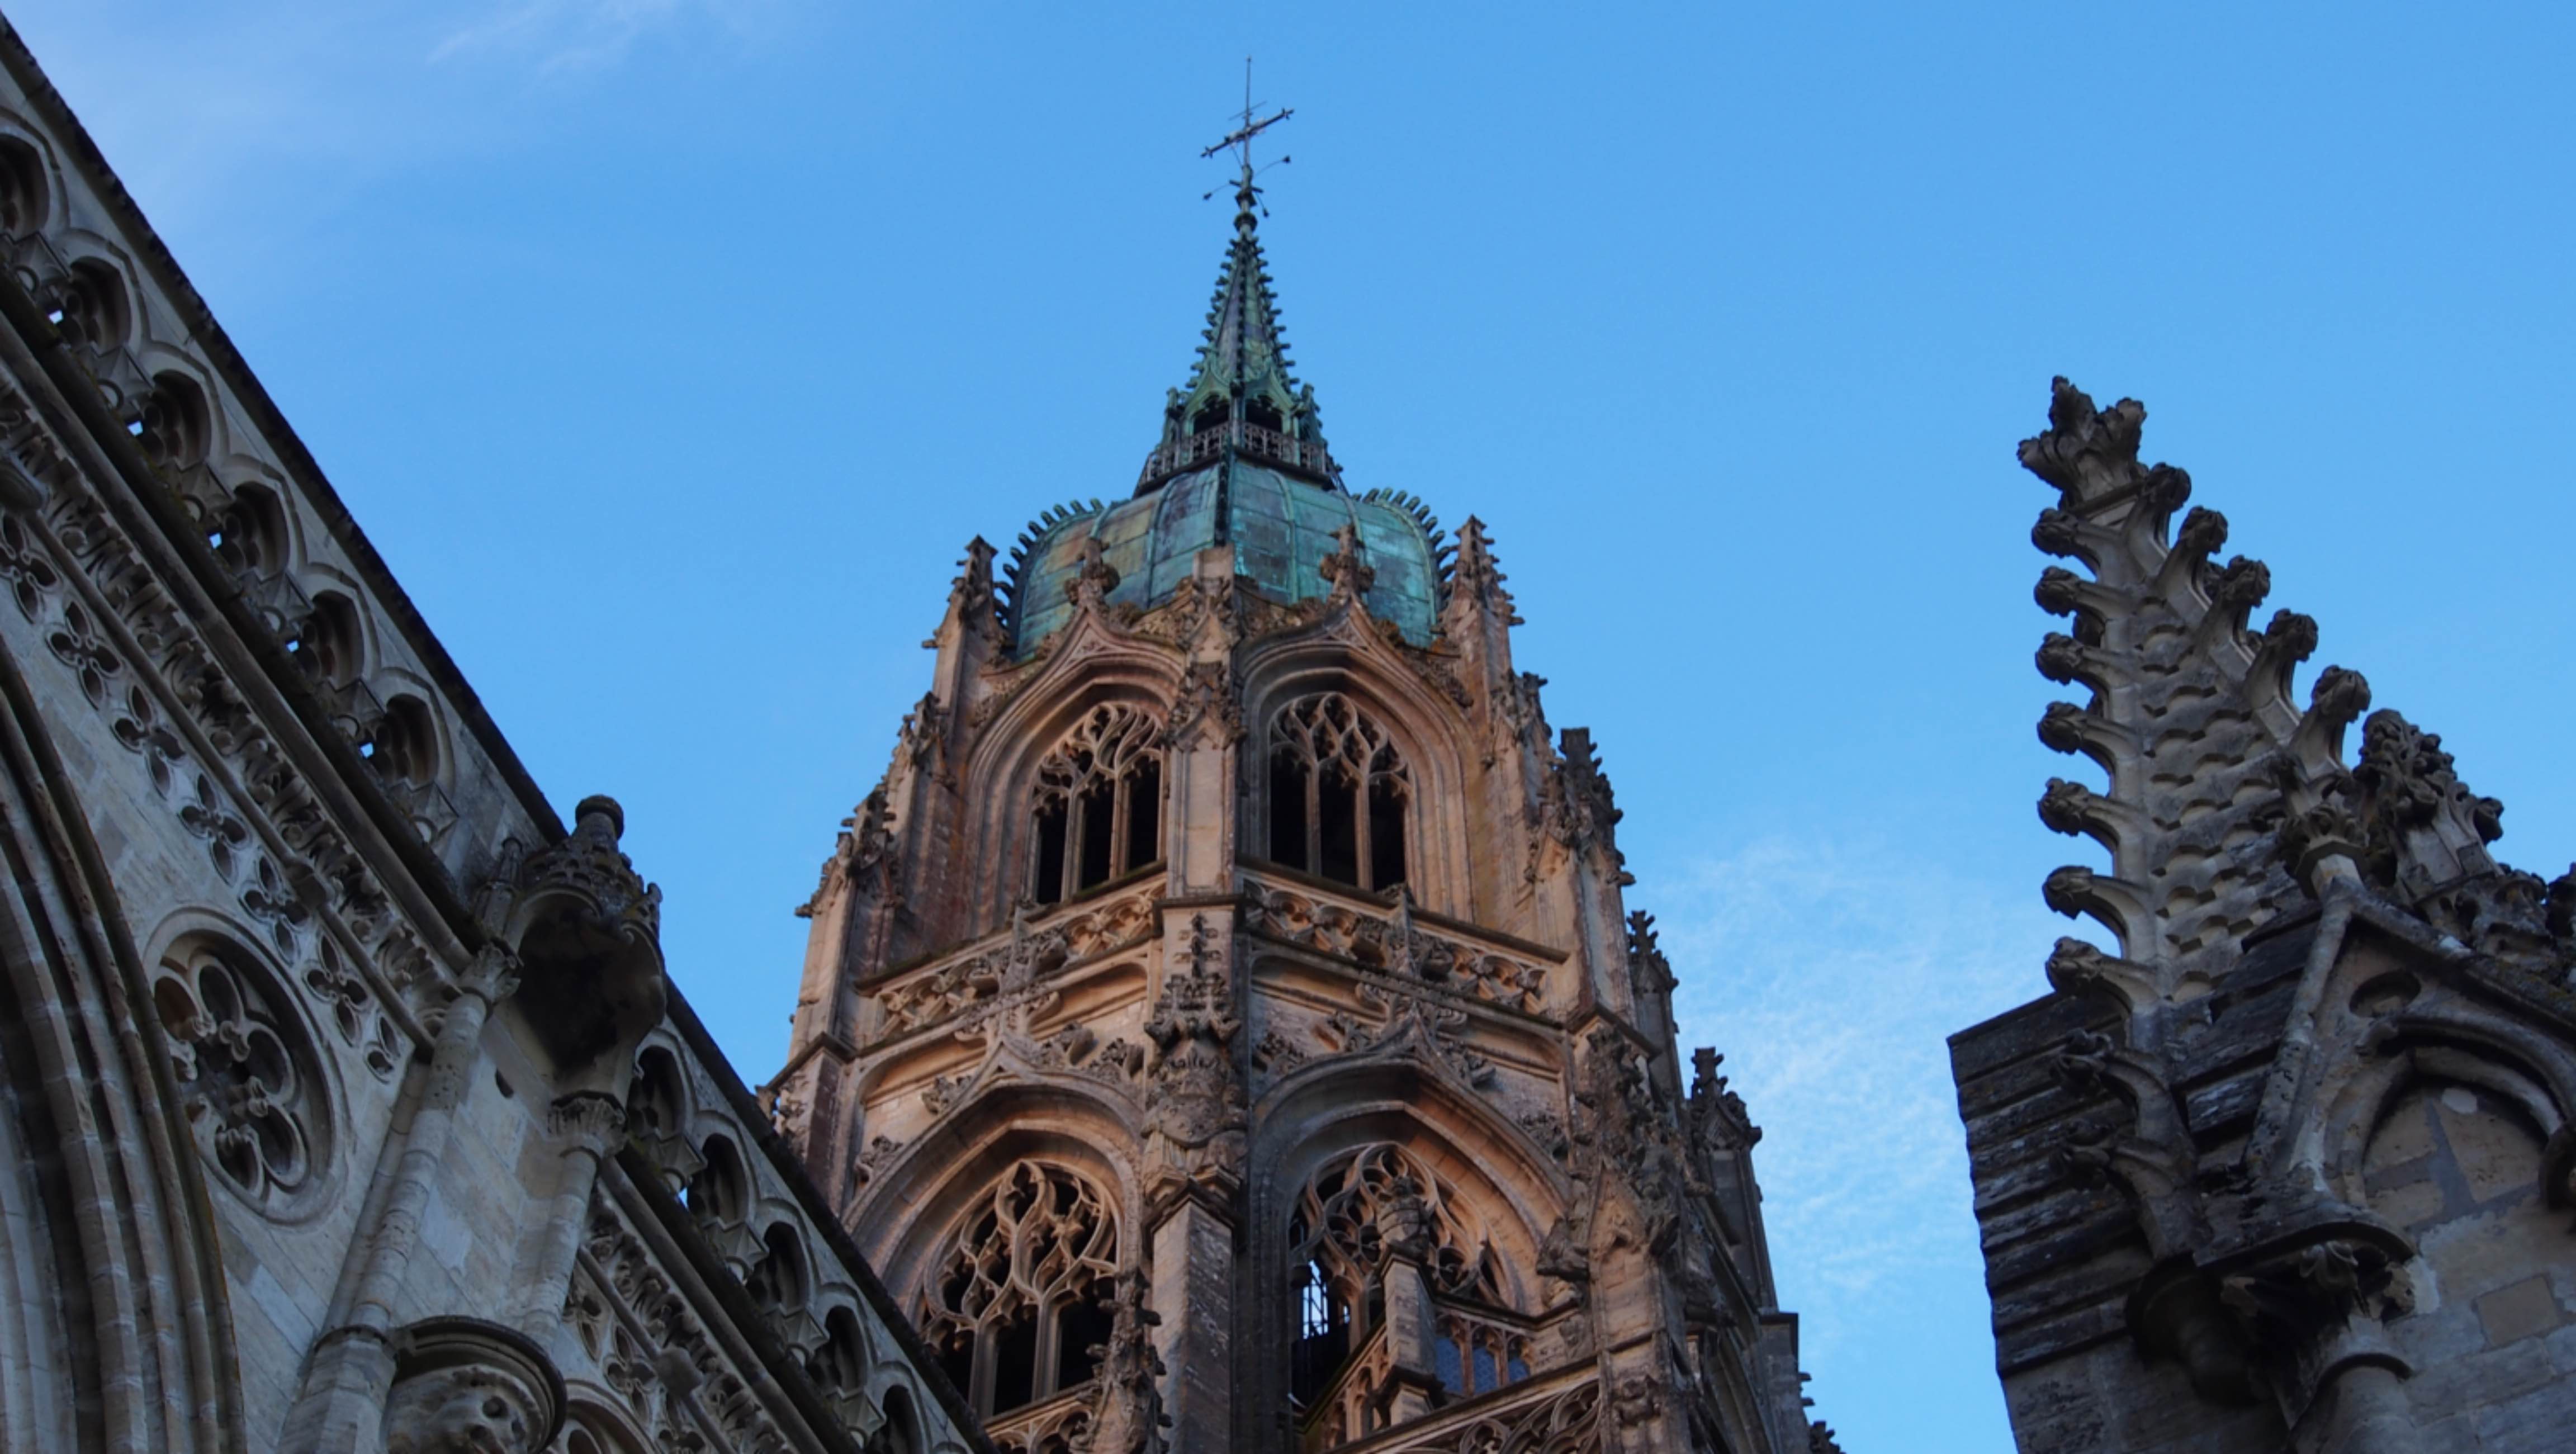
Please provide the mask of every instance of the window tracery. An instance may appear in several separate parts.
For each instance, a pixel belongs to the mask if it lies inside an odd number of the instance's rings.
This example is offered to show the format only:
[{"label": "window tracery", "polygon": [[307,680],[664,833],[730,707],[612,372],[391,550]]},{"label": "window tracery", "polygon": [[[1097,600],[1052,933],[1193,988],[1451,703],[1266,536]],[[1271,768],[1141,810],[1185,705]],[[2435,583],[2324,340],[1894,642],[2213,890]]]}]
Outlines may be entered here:
[{"label": "window tracery", "polygon": [[186,1111],[206,1154],[232,1186],[262,1208],[276,1212],[311,1184],[319,1168],[326,1127],[318,1074],[301,1023],[247,956],[202,938],[182,941],[164,959],[152,990]]},{"label": "window tracery", "polygon": [[1429,1346],[1419,1351],[1451,1396],[1468,1397],[1528,1377],[1532,1347],[1489,1238],[1460,1204],[1451,1188],[1395,1143],[1376,1143],[1338,1156],[1314,1174],[1297,1198],[1287,1231],[1296,1300],[1290,1389],[1299,1407],[1324,1420],[1326,1445],[1382,1427],[1377,1385],[1393,1370],[1396,1351],[1386,1346],[1386,1291],[1389,1269],[1399,1262],[1416,1269],[1436,1311]]},{"label": "window tracery", "polygon": [[1029,896],[1040,904],[1054,903],[1157,861],[1161,852],[1160,835],[1163,800],[1159,722],[1142,710],[1122,703],[1094,707],[1041,761],[1034,793]]},{"label": "window tracery", "polygon": [[930,1270],[918,1300],[917,1327],[980,1415],[990,1418],[1087,1383],[1096,1373],[1094,1349],[1108,1340],[1117,1250],[1116,1216],[1099,1190],[1083,1177],[1059,1165],[1031,1160],[1015,1165],[963,1214]]},{"label": "window tracery", "polygon": [[1406,880],[1408,868],[1408,811],[1412,796],[1409,770],[1387,730],[1340,693],[1330,691],[1293,700],[1276,714],[1270,727],[1269,796],[1269,856],[1274,862],[1373,891],[1387,890]]}]

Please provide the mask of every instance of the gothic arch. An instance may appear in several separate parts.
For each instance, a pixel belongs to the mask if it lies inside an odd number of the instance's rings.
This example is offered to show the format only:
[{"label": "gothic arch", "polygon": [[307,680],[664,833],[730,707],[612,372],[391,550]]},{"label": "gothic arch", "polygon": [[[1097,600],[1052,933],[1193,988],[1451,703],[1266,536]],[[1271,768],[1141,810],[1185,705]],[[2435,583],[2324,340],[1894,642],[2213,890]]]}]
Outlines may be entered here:
[{"label": "gothic arch", "polygon": [[[1254,1398],[1285,1408],[1302,1381],[1312,1397],[1317,1369],[1301,1369],[1308,1295],[1300,1270],[1299,1215],[1313,1213],[1311,1190],[1323,1174],[1389,1147],[1438,1185],[1436,1200],[1483,1241],[1478,1251],[1490,1255],[1496,1303],[1525,1320],[1544,1312],[1538,1262],[1543,1234],[1563,1211],[1569,1187],[1523,1134],[1445,1075],[1409,1058],[1321,1060],[1294,1071],[1256,1107],[1252,1123],[1265,1129],[1251,1152],[1249,1217],[1253,1232],[1240,1334],[1249,1353]],[[1556,1361],[1554,1346],[1535,1342],[1496,1348],[1482,1365],[1472,1335],[1438,1371],[1480,1393],[1479,1369],[1489,1367],[1504,1383],[1544,1372]],[[1454,1314],[1444,1301],[1435,1324],[1435,1356]],[[1471,1289],[1452,1289],[1462,1312],[1486,1301]],[[1314,1417],[1333,1419],[1346,1391],[1313,1408]],[[1352,1424],[1344,1437],[1360,1438],[1369,1428]],[[1372,1320],[1355,1314],[1350,1325],[1363,1328]]]},{"label": "gothic arch", "polygon": [[[961,766],[962,781],[973,786],[966,799],[980,816],[967,823],[968,858],[972,924],[959,927],[958,938],[1007,922],[1011,907],[1029,892],[1027,865],[1033,828],[1028,807],[1045,758],[1097,708],[1123,705],[1142,712],[1158,724],[1168,722],[1181,671],[1160,645],[1128,644],[1109,636],[1074,678],[1066,658],[1095,627],[1083,626],[975,737]],[[1167,803],[1158,834],[1168,844],[1171,828]]]},{"label": "gothic arch", "polygon": [[622,1407],[616,1393],[587,1385],[574,1385],[569,1391],[570,1399],[558,1447],[561,1454],[648,1454],[656,1447],[650,1434]]},{"label": "gothic arch", "polygon": [[[15,1285],[0,1318],[0,1446],[38,1450],[99,1447],[244,1450],[227,1291],[209,1191],[152,1003],[150,976],[84,812],[13,658],[0,649],[0,849],[12,862],[12,892],[0,896],[0,1110],[10,1142],[51,1152],[0,1166],[0,1275]],[[81,1124],[100,1124],[102,1135],[65,1134]]]},{"label": "gothic arch", "polygon": [[1253,1123],[1264,1131],[1251,1153],[1255,1220],[1280,1212],[1278,1198],[1302,1187],[1320,1165],[1355,1148],[1383,1142],[1405,1147],[1451,1181],[1497,1234],[1513,1268],[1509,1288],[1535,1296],[1537,1245],[1565,1204],[1571,1188],[1520,1131],[1480,1099],[1461,1095],[1443,1078],[1405,1060],[1349,1065],[1328,1060],[1300,1068],[1254,1108]]},{"label": "gothic arch", "polygon": [[2404,1016],[2372,1055],[2348,1062],[2339,1079],[2320,1088],[2315,1151],[2321,1176],[2352,1206],[2368,1203],[2364,1172],[2372,1144],[2400,1103],[2421,1086],[2459,1086],[2491,1095],[2526,1119],[2544,1141],[2543,1190],[2554,1204],[2565,1204],[2576,1189],[2568,1183],[2576,1162],[2576,1136],[2568,1129],[2576,1117],[2576,1072],[2566,1048],[2519,1026],[2454,1011]]},{"label": "gothic arch", "polygon": [[51,231],[57,224],[62,206],[62,186],[49,141],[13,111],[0,110],[0,229],[19,237]]},{"label": "gothic arch", "polygon": [[866,1258],[901,1302],[916,1291],[936,1242],[972,1202],[1022,1160],[1059,1163],[1091,1179],[1115,1209],[1119,1220],[1119,1266],[1135,1266],[1143,1256],[1143,1208],[1136,1189],[1142,1184],[1138,1140],[1126,1114],[1082,1087],[1022,1082],[989,1091],[971,1101],[972,1115],[948,1114],[884,1166],[845,1219]]},{"label": "gothic arch", "polygon": [[1273,746],[1269,733],[1282,710],[1298,700],[1324,693],[1338,694],[1382,726],[1411,773],[1411,857],[1405,878],[1417,902],[1436,911],[1463,915],[1469,910],[1464,805],[1474,799],[1466,773],[1468,725],[1452,703],[1434,695],[1404,664],[1382,659],[1392,649],[1380,643],[1355,647],[1334,638],[1306,636],[1248,650],[1243,671],[1243,717],[1251,731],[1238,770],[1241,841],[1266,855],[1268,839],[1267,768]]}]

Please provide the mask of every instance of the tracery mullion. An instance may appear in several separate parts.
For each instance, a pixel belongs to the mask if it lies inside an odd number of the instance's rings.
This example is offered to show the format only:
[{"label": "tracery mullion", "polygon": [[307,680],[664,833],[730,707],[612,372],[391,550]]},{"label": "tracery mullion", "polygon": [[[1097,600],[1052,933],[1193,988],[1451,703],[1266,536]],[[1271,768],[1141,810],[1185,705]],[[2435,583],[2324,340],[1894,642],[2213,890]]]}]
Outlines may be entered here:
[{"label": "tracery mullion", "polygon": [[1322,874],[1321,784],[1322,766],[1310,752],[1303,754],[1304,823],[1306,840],[1304,867],[1310,873]]},{"label": "tracery mullion", "polygon": [[1124,872],[1127,861],[1129,822],[1128,801],[1131,784],[1126,773],[1119,770],[1109,770],[1110,788],[1109,803],[1112,819],[1110,852],[1103,881],[1114,880]]},{"label": "tracery mullion", "polygon": [[1371,865],[1373,830],[1370,796],[1370,773],[1368,765],[1364,760],[1352,775],[1353,813],[1351,821],[1354,842],[1355,886],[1363,891],[1373,891],[1374,881]]}]

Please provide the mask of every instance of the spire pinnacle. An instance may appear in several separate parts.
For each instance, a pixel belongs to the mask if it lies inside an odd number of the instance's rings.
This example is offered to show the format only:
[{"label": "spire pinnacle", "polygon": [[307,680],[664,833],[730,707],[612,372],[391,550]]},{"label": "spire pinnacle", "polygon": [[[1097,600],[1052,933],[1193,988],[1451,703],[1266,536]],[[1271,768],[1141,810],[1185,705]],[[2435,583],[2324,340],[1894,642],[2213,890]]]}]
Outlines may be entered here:
[{"label": "spire pinnacle", "polygon": [[1198,358],[1187,386],[1168,395],[1162,437],[1141,471],[1137,493],[1149,493],[1174,476],[1225,459],[1254,458],[1328,487],[1338,487],[1338,471],[1325,446],[1312,390],[1299,384],[1292,375],[1256,227],[1262,210],[1251,143],[1264,132],[1294,115],[1287,107],[1262,117],[1252,95],[1247,58],[1244,105],[1228,135],[1201,150],[1202,159],[1233,151],[1238,164],[1234,234],[1219,278]]}]

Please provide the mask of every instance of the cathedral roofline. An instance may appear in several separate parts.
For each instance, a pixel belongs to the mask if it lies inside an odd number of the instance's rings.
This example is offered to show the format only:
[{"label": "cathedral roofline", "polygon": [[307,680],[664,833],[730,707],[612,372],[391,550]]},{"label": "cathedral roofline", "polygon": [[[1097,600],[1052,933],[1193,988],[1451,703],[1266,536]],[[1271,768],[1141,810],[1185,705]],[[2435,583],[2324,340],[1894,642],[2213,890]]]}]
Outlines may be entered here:
[{"label": "cathedral roofline", "polygon": [[[476,692],[329,481],[327,475],[233,341],[13,25],[0,16],[0,61],[63,142],[64,165],[77,169],[134,242],[137,265],[152,272],[184,317],[196,345],[266,438],[274,442],[296,483],[318,507],[331,533],[365,575],[369,591],[387,613],[530,819],[555,840],[567,832],[561,817],[489,713]],[[473,917],[461,894],[439,905],[443,914],[472,939]],[[443,871],[429,882],[449,883]]]}]

